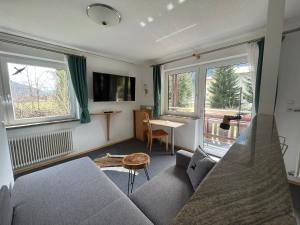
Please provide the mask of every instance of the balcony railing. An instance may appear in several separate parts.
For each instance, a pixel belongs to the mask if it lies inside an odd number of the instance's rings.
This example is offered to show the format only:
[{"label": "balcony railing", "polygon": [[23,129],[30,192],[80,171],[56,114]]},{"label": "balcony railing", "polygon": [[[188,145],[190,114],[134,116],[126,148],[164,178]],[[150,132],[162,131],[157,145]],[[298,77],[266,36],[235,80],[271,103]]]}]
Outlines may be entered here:
[{"label": "balcony railing", "polygon": [[204,131],[204,135],[205,141],[217,141],[222,143],[231,144],[232,144],[239,135],[249,124],[251,120],[251,114],[242,115],[242,119],[239,121],[231,121],[230,124],[230,129],[228,130],[224,130],[220,128],[220,123],[222,123],[223,119],[223,114],[222,116],[219,112],[218,114],[212,113],[206,113],[205,116]]}]

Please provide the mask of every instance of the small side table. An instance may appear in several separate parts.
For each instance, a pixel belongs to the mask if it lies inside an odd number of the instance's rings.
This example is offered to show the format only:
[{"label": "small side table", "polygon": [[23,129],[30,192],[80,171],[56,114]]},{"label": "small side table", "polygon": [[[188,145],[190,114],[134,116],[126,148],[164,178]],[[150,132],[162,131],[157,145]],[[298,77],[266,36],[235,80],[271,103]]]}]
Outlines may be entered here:
[{"label": "small side table", "polygon": [[[129,196],[129,192],[132,193],[133,189],[133,187],[137,170],[144,169],[144,170],[147,180],[150,180],[149,174],[147,168],[147,167],[150,163],[150,156],[144,153],[134,153],[124,157],[122,160],[123,167],[129,170],[128,177],[128,194]],[[130,186],[131,186],[131,190],[130,191]]]}]

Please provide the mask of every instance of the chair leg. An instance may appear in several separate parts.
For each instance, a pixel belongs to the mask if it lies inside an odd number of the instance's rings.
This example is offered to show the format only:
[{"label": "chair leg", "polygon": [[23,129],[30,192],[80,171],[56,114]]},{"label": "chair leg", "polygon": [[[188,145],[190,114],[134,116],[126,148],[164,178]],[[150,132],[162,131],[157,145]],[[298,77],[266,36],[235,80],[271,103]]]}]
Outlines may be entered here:
[{"label": "chair leg", "polygon": [[165,139],[166,139],[166,151],[168,151],[168,134]]},{"label": "chair leg", "polygon": [[152,147],[152,141],[153,139],[151,137],[150,141],[149,145],[150,144],[149,148],[150,146],[150,153],[151,155]]},{"label": "chair leg", "polygon": [[150,144],[149,140],[149,136],[147,136],[147,148],[149,148],[149,142]]}]

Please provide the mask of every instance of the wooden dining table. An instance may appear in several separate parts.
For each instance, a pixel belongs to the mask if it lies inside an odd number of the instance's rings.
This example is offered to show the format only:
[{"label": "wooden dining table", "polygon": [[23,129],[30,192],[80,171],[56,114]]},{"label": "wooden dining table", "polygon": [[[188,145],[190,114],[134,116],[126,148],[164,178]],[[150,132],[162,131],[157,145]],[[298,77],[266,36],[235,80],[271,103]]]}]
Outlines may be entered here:
[{"label": "wooden dining table", "polygon": [[[174,143],[175,137],[174,132],[175,134],[175,128],[178,128],[185,125],[185,123],[178,122],[166,120],[160,119],[151,119],[149,121],[151,125],[156,125],[171,128],[171,154],[173,155],[175,151],[174,148]],[[144,122],[147,122],[147,120],[144,120]]]}]

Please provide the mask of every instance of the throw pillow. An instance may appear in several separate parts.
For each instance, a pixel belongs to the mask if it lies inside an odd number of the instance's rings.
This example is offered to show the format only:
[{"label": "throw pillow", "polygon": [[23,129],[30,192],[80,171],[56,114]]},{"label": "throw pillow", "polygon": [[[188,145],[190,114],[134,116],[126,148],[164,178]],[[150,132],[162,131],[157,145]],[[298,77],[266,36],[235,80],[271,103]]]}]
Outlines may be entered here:
[{"label": "throw pillow", "polygon": [[196,190],[198,186],[213,166],[214,166],[216,162],[213,160],[207,155],[200,150],[202,149],[197,149],[194,154],[187,170],[187,175],[188,173],[189,178],[194,190]]},{"label": "throw pillow", "polygon": [[198,160],[203,159],[208,156],[199,146],[195,151],[189,163],[189,165],[187,171],[187,172],[192,169],[190,168],[193,167],[196,163]]}]

